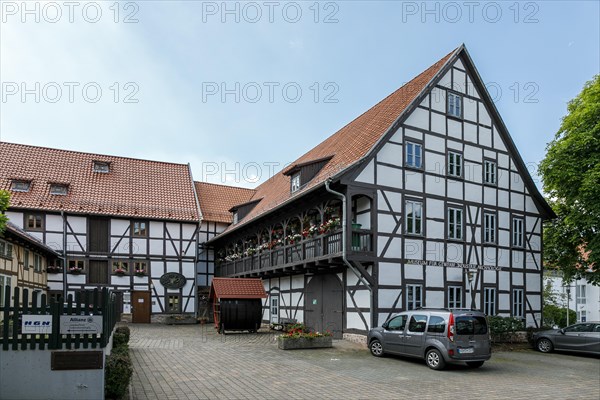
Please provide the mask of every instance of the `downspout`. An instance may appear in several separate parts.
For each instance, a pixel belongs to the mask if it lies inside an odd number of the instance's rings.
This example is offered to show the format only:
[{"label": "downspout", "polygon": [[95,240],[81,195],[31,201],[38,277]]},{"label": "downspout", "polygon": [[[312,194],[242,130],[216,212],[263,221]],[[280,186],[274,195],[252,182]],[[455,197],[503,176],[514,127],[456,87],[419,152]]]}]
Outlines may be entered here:
[{"label": "downspout", "polygon": [[61,215],[63,222],[63,279],[63,302],[65,302],[67,298],[67,267],[68,269],[67,260],[67,226],[66,217],[63,210],[61,211]]},{"label": "downspout", "polygon": [[331,178],[330,178],[325,181],[325,187],[328,192],[342,199],[342,258],[344,262],[358,278],[360,282],[366,286],[370,293],[370,303],[369,307],[370,313],[370,319],[368,329],[372,327],[374,319],[373,312],[373,289],[358,270],[348,261],[347,256],[347,222],[346,213],[347,199],[345,195],[330,188]]}]

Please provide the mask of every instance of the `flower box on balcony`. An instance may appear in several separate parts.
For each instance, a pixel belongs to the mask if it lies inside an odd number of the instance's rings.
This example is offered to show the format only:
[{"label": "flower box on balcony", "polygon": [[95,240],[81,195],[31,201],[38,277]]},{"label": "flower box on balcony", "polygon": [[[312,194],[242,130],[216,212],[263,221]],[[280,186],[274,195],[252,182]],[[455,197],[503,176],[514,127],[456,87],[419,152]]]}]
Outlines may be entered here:
[{"label": "flower box on balcony", "polygon": [[120,276],[125,276],[127,273],[127,271],[123,269],[118,269],[114,270],[115,275]]},{"label": "flower box on balcony", "polygon": [[69,269],[69,273],[72,274],[77,275],[83,272],[83,270],[81,269]]},{"label": "flower box on balcony", "polygon": [[146,271],[140,270],[142,271],[135,271],[135,275],[139,277],[143,277],[146,276]]},{"label": "flower box on balcony", "polygon": [[278,336],[278,348],[284,350],[302,349],[323,348],[329,348],[333,347],[332,342],[332,336],[308,337],[287,337],[284,335]]}]

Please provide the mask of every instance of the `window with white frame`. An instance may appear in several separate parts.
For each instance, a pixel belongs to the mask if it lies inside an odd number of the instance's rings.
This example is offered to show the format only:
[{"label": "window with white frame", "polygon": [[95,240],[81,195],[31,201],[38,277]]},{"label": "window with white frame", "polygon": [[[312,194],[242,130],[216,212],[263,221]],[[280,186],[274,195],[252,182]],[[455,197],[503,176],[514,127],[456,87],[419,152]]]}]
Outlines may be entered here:
[{"label": "window with white frame", "polygon": [[109,173],[110,171],[110,163],[108,162],[98,161],[94,161],[93,164],[93,172],[100,173]]},{"label": "window with white frame", "polygon": [[[11,277],[9,276],[4,275],[0,275],[0,307],[4,307],[5,290],[11,291]],[[8,288],[5,287],[8,286]]]},{"label": "window with white frame", "polygon": [[25,229],[28,230],[43,230],[44,225],[43,222],[44,222],[43,215],[38,213],[26,213],[25,216]]},{"label": "window with white frame", "polygon": [[301,185],[300,182],[300,173],[295,173],[297,174],[292,175],[291,180],[291,192],[293,193],[299,190]]},{"label": "window with white frame", "polygon": [[16,192],[29,192],[31,185],[31,181],[25,180],[12,180],[10,190]]},{"label": "window with white frame", "polygon": [[496,243],[496,232],[497,222],[495,213],[484,213],[484,243]]},{"label": "window with white frame", "polygon": [[577,285],[576,286],[576,304],[578,305],[582,305],[586,304],[586,285],[579,284]]},{"label": "window with white frame", "polygon": [[496,289],[494,288],[487,287],[485,288],[484,289],[484,308],[483,310],[485,314],[491,316],[496,314]]},{"label": "window with white frame", "polygon": [[523,247],[524,243],[523,236],[524,238],[524,222],[523,218],[513,218],[512,229],[512,245],[516,247]]},{"label": "window with white frame", "polygon": [[34,271],[37,272],[41,272],[42,266],[42,259],[41,255],[33,253],[33,263]]},{"label": "window with white frame", "polygon": [[461,208],[457,208],[449,207],[448,210],[447,220],[448,222],[448,228],[447,235],[448,239],[452,239],[459,240],[463,239],[463,211]]},{"label": "window with white frame", "polygon": [[447,98],[447,113],[452,116],[460,118],[462,115],[462,96],[454,93],[448,93]]},{"label": "window with white frame", "polygon": [[495,162],[486,160],[484,162],[484,183],[489,184],[496,184],[497,169],[496,164]]},{"label": "window with white frame", "polygon": [[50,194],[53,195],[60,195],[64,196],[68,194],[68,185],[64,184],[63,184],[54,183],[50,185]]},{"label": "window with white frame", "polygon": [[524,316],[524,306],[523,308],[524,302],[524,290],[522,289],[513,289],[513,317],[518,318],[523,318]]},{"label": "window with white frame", "polygon": [[449,286],[448,289],[448,308],[461,308],[463,307],[462,302],[462,287],[460,286]]},{"label": "window with white frame", "polygon": [[11,259],[12,257],[13,248],[12,244],[5,241],[4,240],[0,240],[0,257]]},{"label": "window with white frame", "polygon": [[447,172],[449,176],[460,177],[462,176],[462,154],[455,152],[448,152],[448,165]]},{"label": "window with white frame", "polygon": [[415,284],[408,284],[407,287],[406,310],[411,310],[416,309],[421,307],[422,303],[422,286]]},{"label": "window with white frame", "polygon": [[410,167],[417,168],[422,168],[422,145],[417,143],[407,142],[406,146],[405,165]]},{"label": "window with white frame", "polygon": [[422,202],[410,200],[405,201],[405,217],[406,233],[413,234],[422,235]]}]

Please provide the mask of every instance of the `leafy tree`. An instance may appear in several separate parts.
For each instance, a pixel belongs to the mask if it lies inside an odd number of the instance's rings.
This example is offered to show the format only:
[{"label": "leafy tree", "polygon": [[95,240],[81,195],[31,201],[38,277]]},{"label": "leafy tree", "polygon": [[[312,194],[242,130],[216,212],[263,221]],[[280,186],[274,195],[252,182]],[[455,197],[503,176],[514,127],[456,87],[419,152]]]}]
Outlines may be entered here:
[{"label": "leafy tree", "polygon": [[547,268],[561,268],[565,280],[569,282],[575,279],[584,278],[595,284],[600,284],[600,75],[586,83],[581,93],[568,104],[568,114],[563,118],[561,126],[553,141],[548,144],[546,158],[539,164],[545,191],[558,218],[545,224],[544,241],[545,250],[544,261]]},{"label": "leafy tree", "polygon": [[5,213],[9,205],[10,199],[10,194],[6,191],[0,190],[0,232],[1,234],[4,230],[5,226],[8,219]]}]

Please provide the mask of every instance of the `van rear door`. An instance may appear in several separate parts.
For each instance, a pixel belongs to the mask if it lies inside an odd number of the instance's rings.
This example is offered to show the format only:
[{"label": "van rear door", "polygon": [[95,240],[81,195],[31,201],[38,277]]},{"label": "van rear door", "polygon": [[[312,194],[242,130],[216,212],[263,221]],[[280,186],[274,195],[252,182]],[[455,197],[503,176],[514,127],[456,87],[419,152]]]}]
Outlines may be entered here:
[{"label": "van rear door", "polygon": [[455,321],[455,343],[457,351],[457,355],[461,358],[467,359],[471,358],[490,357],[490,345],[487,321],[484,315],[466,313],[462,314],[454,315]]}]

